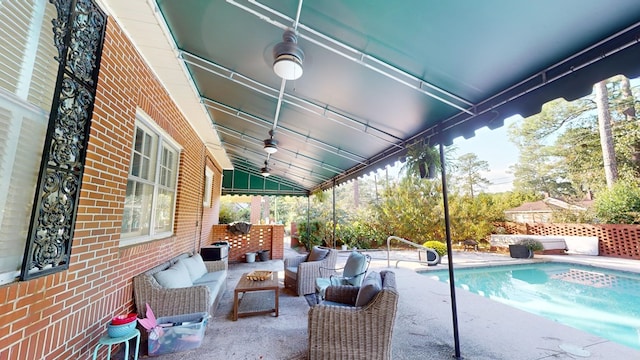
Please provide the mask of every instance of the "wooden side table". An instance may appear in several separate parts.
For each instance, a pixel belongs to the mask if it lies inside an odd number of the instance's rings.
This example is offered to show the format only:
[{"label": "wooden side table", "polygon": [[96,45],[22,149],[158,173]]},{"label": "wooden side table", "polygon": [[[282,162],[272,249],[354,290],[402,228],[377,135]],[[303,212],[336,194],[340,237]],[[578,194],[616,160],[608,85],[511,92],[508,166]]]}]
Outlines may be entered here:
[{"label": "wooden side table", "polygon": [[[274,312],[276,317],[278,316],[279,308],[279,288],[278,273],[274,271],[269,279],[259,281],[249,280],[247,277],[248,273],[243,274],[234,290],[233,319],[235,321],[240,317],[259,314],[264,314]],[[247,311],[240,311],[240,303],[247,297],[247,293],[253,293],[250,295],[258,298],[259,302],[263,302],[262,300],[270,301],[270,291],[274,291],[274,303],[273,307],[270,306],[266,309],[254,309]],[[242,293],[242,297],[238,296]]]},{"label": "wooden side table", "polygon": [[100,347],[104,345],[109,346],[107,359],[110,360],[111,352],[111,346],[116,344],[123,343],[125,344],[125,355],[127,359],[129,355],[129,340],[136,338],[136,346],[135,351],[134,360],[138,360],[139,347],[140,343],[140,332],[138,329],[134,329],[130,334],[120,337],[113,338],[107,335],[102,336],[99,341],[94,350],[93,360],[97,360],[97,355]]}]

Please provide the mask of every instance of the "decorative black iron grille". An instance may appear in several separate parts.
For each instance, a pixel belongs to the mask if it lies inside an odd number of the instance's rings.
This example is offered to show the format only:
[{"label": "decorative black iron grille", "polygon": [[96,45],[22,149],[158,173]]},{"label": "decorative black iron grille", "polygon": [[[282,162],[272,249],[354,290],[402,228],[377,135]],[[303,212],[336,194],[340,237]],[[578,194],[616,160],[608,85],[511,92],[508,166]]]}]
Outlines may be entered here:
[{"label": "decorative black iron grille", "polygon": [[59,53],[55,60],[59,62],[58,76],[49,119],[43,154],[21,274],[21,281],[68,269],[82,178],[98,79],[100,61],[106,26],[107,17],[93,0],[49,0],[57,8],[57,19],[53,20],[54,43]]}]

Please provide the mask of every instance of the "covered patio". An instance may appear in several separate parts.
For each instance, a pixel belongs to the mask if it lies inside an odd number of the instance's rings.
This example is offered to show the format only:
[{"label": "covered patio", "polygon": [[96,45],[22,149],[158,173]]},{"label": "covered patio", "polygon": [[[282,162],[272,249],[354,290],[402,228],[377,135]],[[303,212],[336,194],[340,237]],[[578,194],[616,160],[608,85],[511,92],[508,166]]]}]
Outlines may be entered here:
[{"label": "covered patio", "polygon": [[[510,114],[534,115],[544,102],[559,97],[572,99],[590,92],[593,84],[614,75],[640,76],[640,1],[620,0],[614,5],[597,0],[542,1],[513,4],[507,1],[389,2],[202,0],[26,0],[0,3],[0,207],[0,359],[88,359],[112,317],[134,311],[133,277],[183,253],[193,253],[218,240],[211,230],[218,222],[221,195],[246,194],[308,196],[401,160],[416,143],[442,147],[460,136],[470,138],[479,127],[498,128]],[[569,337],[605,359],[609,352],[633,359],[629,351],[518,313],[533,325],[523,330],[520,320],[513,329],[495,315],[505,310],[486,302],[481,315],[471,306],[460,307],[462,350],[482,358],[542,358],[556,351],[557,340]],[[400,359],[452,353],[449,293],[444,284],[430,283],[423,289],[411,286],[421,276],[405,266],[399,268],[403,327],[394,338],[394,352]],[[243,328],[251,339],[278,341],[297,339],[289,357],[303,356],[304,303],[297,310],[298,329],[277,339],[269,339],[269,318],[233,323],[241,327],[259,321],[259,330]],[[249,348],[236,331],[218,338],[214,322],[227,323],[224,307],[209,327],[207,347],[220,343]],[[529,343],[526,352],[534,357],[517,357],[520,339],[531,339],[534,329],[541,343]],[[275,74],[273,66],[281,61],[294,67],[293,76]],[[272,256],[273,268],[280,268],[283,252]],[[429,309],[413,300],[430,297]],[[253,358],[257,353],[238,353],[237,358]],[[375,261],[375,269],[387,266]]]},{"label": "covered patio", "polygon": [[[401,160],[415,143],[450,145],[455,137],[471,138],[479,127],[499,128],[509,115],[527,116],[538,113],[545,102],[561,97],[572,100],[590,93],[595,83],[620,73],[632,79],[640,74],[636,59],[640,54],[637,38],[639,5],[634,0],[623,0],[612,6],[596,1],[539,2],[514,6],[500,1],[477,3],[466,1],[451,3],[418,2],[387,4],[329,2],[232,0],[208,2],[193,0],[179,2],[160,0],[152,2],[117,0],[105,0],[115,17],[188,118],[201,131],[209,127],[216,131],[205,143],[225,170],[222,194],[302,194],[327,189]],[[285,78],[275,74],[275,64],[289,64],[297,73]]]},{"label": "covered patio", "polygon": [[[541,317],[508,306],[467,291],[457,290],[460,323],[461,351],[464,359],[485,360],[507,359],[512,360],[559,359],[576,359],[580,353],[565,350],[573,348],[589,352],[588,359],[636,358],[638,351]],[[208,324],[204,341],[200,348],[184,352],[159,356],[159,360],[195,359],[206,358],[261,359],[267,360],[292,359],[307,359],[307,314],[309,307],[304,297],[298,297],[289,290],[282,290],[280,297],[280,313],[278,317],[262,315],[232,321],[233,286],[242,273],[258,269],[269,269],[282,272],[282,262],[277,259],[264,263],[238,263],[230,267],[229,288],[213,319]],[[377,271],[389,269],[395,272],[400,295],[392,342],[393,346],[393,359],[428,359],[439,360],[452,358],[454,351],[452,336],[449,289],[447,284],[427,278],[424,272],[446,269],[446,263],[435,267],[427,267],[416,262],[417,256],[414,251],[392,251],[391,268],[387,267],[387,256],[385,251],[369,251],[372,258],[371,270]],[[498,265],[505,265],[524,262],[505,255],[473,252],[454,252],[455,267]],[[572,261],[632,271],[637,266],[635,261],[620,259],[596,259],[586,256],[551,256],[543,255],[535,261]],[[341,252],[338,263],[343,265],[349,252]],[[294,251],[286,246],[285,256],[290,256]]]}]

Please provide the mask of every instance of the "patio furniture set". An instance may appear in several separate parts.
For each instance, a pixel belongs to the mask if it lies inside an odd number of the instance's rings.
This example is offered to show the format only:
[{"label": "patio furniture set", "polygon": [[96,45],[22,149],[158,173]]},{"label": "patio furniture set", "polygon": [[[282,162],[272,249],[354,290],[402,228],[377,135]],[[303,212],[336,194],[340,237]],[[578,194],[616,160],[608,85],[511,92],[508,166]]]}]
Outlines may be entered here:
[{"label": "patio furniture set", "polygon": [[[398,301],[394,272],[389,271],[367,272],[371,258],[356,251],[351,252],[343,268],[336,268],[337,250],[321,247],[315,247],[308,253],[284,259],[284,285],[298,295],[315,295],[316,303],[308,312],[309,330],[308,334],[309,350],[309,359],[389,359],[391,355],[391,339]],[[226,259],[205,262],[199,254],[183,254],[134,277],[134,298],[138,313],[143,315],[147,305],[157,317],[168,317],[187,314],[213,313],[226,288],[228,263]],[[277,317],[279,313],[279,280],[277,271],[253,271],[242,275],[234,290],[232,319],[236,321],[239,317],[272,313]]]},{"label": "patio furniture set", "polygon": [[314,247],[309,254],[285,259],[285,287],[291,288],[299,295],[315,294],[317,304],[311,307],[308,314],[308,333],[309,359],[391,359],[391,341],[397,308],[398,298],[395,281],[395,273],[389,271],[367,272],[370,261],[370,257],[354,251],[350,254],[340,276],[336,271],[337,250]]}]

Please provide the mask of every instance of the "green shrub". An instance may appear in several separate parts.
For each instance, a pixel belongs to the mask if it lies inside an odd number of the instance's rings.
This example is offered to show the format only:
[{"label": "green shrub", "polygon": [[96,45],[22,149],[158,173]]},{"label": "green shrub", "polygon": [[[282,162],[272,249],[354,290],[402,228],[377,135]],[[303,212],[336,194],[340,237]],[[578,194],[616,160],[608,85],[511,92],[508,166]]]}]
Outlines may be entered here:
[{"label": "green shrub", "polygon": [[518,242],[519,245],[523,245],[525,246],[532,251],[540,251],[544,250],[543,244],[539,241],[534,239],[529,238],[527,239],[523,239],[519,241]]},{"label": "green shrub", "polygon": [[427,241],[421,245],[425,247],[434,249],[441,257],[447,254],[447,245],[439,241],[431,240],[432,241]]},{"label": "green shrub", "polygon": [[245,208],[238,208],[232,203],[221,203],[219,213],[219,224],[229,224],[235,221],[239,221],[250,222],[250,210]]},{"label": "green shrub", "polygon": [[339,223],[336,229],[336,235],[339,243],[348,245],[350,247],[355,247],[359,249],[368,249],[376,247],[380,244],[375,240],[385,237],[377,234],[374,228],[367,221],[354,220],[348,224],[340,225]]},{"label": "green shrub", "polygon": [[[305,222],[298,224],[298,236],[299,242],[303,244],[307,250],[311,250],[313,246],[318,245],[324,245],[324,233],[325,224],[319,221],[312,221],[308,224]],[[307,226],[310,229],[307,232]]]},{"label": "green shrub", "polygon": [[600,193],[595,202],[595,211],[599,222],[607,224],[640,224],[640,188],[637,183],[631,182],[619,181],[610,189]]}]

